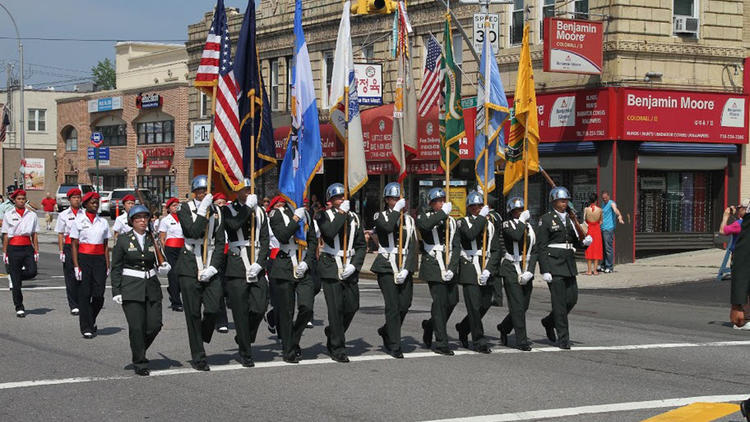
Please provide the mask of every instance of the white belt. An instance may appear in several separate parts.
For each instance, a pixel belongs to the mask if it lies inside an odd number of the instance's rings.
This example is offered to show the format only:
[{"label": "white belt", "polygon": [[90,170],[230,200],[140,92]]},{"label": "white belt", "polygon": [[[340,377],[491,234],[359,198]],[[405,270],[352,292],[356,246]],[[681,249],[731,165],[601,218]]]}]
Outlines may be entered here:
[{"label": "white belt", "polygon": [[[345,252],[341,249],[336,249],[331,247],[326,244],[324,244],[322,252],[331,255],[335,257],[343,257]],[[354,253],[354,249],[350,249],[347,253],[347,258],[351,257]]]},{"label": "white belt", "polygon": [[[481,249],[473,250],[464,250],[462,249],[461,253],[463,257],[469,259],[469,257],[482,256],[482,251]],[[490,251],[486,252],[487,256],[491,255],[490,254]]]},{"label": "white belt", "polygon": [[446,249],[445,248],[443,244],[429,244],[425,243],[423,244],[425,251],[425,252],[434,257],[435,257],[436,253],[438,252],[442,252]]},{"label": "white belt", "polygon": [[505,253],[504,258],[509,261],[513,263],[519,262],[521,257],[519,257],[519,261],[516,261],[516,260],[514,256],[508,253]]},{"label": "white belt", "polygon": [[553,243],[546,245],[550,248],[565,249],[576,251],[575,247],[570,243]]},{"label": "white belt", "polygon": [[122,271],[123,276],[127,276],[139,278],[148,279],[156,276],[156,271],[152,269],[153,270],[143,271],[125,268]]}]

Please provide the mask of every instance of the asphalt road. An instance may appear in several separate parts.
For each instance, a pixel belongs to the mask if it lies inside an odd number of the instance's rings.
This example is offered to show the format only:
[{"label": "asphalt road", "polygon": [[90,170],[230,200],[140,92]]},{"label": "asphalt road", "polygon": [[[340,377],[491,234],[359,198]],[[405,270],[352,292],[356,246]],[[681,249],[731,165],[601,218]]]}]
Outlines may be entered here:
[{"label": "asphalt road", "polygon": [[[263,322],[254,354],[256,369],[241,368],[232,334],[217,334],[206,348],[213,371],[201,374],[190,369],[184,314],[164,310],[164,327],[148,353],[153,370],[151,378],[135,377],[131,369],[125,318],[107,290],[107,301],[98,321],[99,336],[92,340],[81,339],[76,318],[68,314],[60,265],[55,253],[42,253],[39,278],[26,283],[25,301],[29,316],[16,319],[8,290],[0,291],[0,355],[5,363],[0,375],[0,420],[49,420],[106,418],[110,420],[223,420],[252,419],[285,421],[312,420],[401,420],[412,421],[457,418],[472,420],[537,420],[543,417],[573,421],[628,421],[645,419],[678,406],[666,404],[653,409],[653,401],[715,395],[718,402],[750,394],[750,379],[744,371],[750,356],[750,332],[731,329],[727,322],[728,283],[705,282],[627,290],[582,291],[570,319],[573,350],[564,352],[549,345],[539,321],[550,307],[548,290],[536,288],[527,320],[535,350],[529,354],[500,346],[496,326],[508,309],[494,307],[484,320],[495,353],[483,356],[460,348],[453,325],[466,314],[463,301],[458,304],[448,327],[456,357],[435,356],[421,345],[420,321],[428,316],[431,301],[426,286],[417,284],[413,304],[403,328],[406,359],[397,361],[384,353],[376,330],[383,322],[382,296],[372,280],[361,283],[361,307],[347,335],[351,364],[333,363],[325,352],[323,329],[326,313],[323,295],[316,296],[315,327],[305,331],[302,341],[304,363],[296,365],[282,363],[279,344]],[[741,420],[737,413],[719,420]]]}]

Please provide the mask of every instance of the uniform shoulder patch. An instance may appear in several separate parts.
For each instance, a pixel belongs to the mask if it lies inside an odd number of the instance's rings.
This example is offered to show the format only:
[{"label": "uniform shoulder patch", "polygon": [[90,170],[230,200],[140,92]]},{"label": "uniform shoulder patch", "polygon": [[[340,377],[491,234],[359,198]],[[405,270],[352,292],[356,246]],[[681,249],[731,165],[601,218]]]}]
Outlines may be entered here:
[{"label": "uniform shoulder patch", "polygon": [[277,209],[273,208],[275,209],[272,209],[269,215],[270,217],[274,217],[277,212]]},{"label": "uniform shoulder patch", "polygon": [[376,213],[375,212],[374,219],[377,220],[381,214],[380,212]]},{"label": "uniform shoulder patch", "polygon": [[504,221],[502,224],[503,228],[508,228],[510,225],[509,221]]}]

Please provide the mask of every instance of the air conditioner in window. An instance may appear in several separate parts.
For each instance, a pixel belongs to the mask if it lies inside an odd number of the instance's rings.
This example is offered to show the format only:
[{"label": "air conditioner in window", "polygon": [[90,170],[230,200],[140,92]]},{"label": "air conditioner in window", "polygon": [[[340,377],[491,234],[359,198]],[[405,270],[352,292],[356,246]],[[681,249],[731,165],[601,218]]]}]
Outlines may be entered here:
[{"label": "air conditioner in window", "polygon": [[692,34],[697,35],[699,26],[699,19],[697,18],[686,16],[674,16],[673,21],[673,29],[674,33],[679,34]]}]

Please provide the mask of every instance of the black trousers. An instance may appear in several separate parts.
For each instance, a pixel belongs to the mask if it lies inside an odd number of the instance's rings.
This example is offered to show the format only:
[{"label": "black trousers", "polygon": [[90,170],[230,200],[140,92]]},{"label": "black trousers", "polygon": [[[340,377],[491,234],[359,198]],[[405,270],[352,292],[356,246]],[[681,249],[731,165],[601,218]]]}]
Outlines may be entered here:
[{"label": "black trousers", "polygon": [[219,308],[219,297],[223,294],[220,279],[216,276],[207,282],[199,282],[196,277],[180,275],[179,280],[187,327],[189,344],[191,352],[191,358],[195,364],[206,361],[206,355],[203,344],[204,342],[209,343],[212,337]]},{"label": "black trousers", "polygon": [[77,287],[79,312],[79,322],[81,333],[89,332],[93,334],[96,324],[96,319],[104,304],[104,297],[107,274],[107,269],[104,255],[93,255],[78,253],[78,260],[79,267],[82,273],[82,278]]},{"label": "black trousers", "polygon": [[[314,283],[309,275],[300,280],[271,279],[271,284],[275,286],[274,293],[276,297],[276,311],[278,315],[278,332],[282,342],[283,356],[291,359],[299,348],[299,344],[307,323],[312,319],[314,302]],[[297,311],[297,318],[294,320],[295,304]]]},{"label": "black trousers", "polygon": [[263,318],[267,305],[268,286],[264,275],[260,274],[257,282],[251,283],[247,283],[246,278],[226,278],[226,291],[231,302],[232,306],[232,313],[235,324],[236,335],[235,340],[238,345],[241,359],[251,359],[251,344],[255,342],[259,325]]},{"label": "black trousers", "polygon": [[458,331],[461,333],[471,333],[473,345],[476,348],[487,345],[487,340],[484,334],[482,319],[489,309],[490,309],[494,290],[494,286],[488,283],[484,287],[477,284],[463,284],[462,287],[465,305],[468,313],[458,325]]},{"label": "black trousers", "polygon": [[22,246],[8,245],[7,250],[7,256],[8,260],[9,274],[13,285],[12,292],[13,301],[16,311],[25,310],[23,303],[22,286],[22,281],[34,278],[37,274],[37,265],[34,259],[34,250],[33,246],[29,245]]},{"label": "black trousers", "polygon": [[180,295],[180,289],[178,273],[176,267],[176,263],[178,259],[181,248],[171,247],[165,247],[165,256],[172,269],[168,272],[168,285],[167,290],[169,297],[171,307],[182,306],[182,301]]},{"label": "black trousers", "polygon": [[377,273],[378,282],[384,301],[385,324],[382,328],[386,335],[386,342],[389,350],[394,351],[401,351],[401,327],[411,305],[413,296],[413,279],[411,271],[405,281],[401,284],[395,284],[394,274],[390,273]]},{"label": "black trousers", "polygon": [[132,363],[136,369],[146,368],[148,361],[146,358],[146,351],[150,346],[162,328],[162,305],[161,301],[151,301],[147,296],[144,302],[136,301],[123,301],[122,307],[128,324],[129,341],[132,354]]},{"label": "black trousers", "polygon": [[457,283],[433,282],[428,282],[430,293],[432,297],[431,318],[426,321],[426,325],[432,328],[435,338],[433,343],[433,347],[438,348],[448,348],[447,323],[459,299]]},{"label": "black trousers", "polygon": [[222,287],[222,293],[219,299],[219,309],[216,318],[215,328],[228,327],[228,319],[227,308],[230,307],[231,309],[231,300],[228,293],[227,286],[227,281],[222,272],[216,276],[220,279],[220,283]]},{"label": "black trousers", "polygon": [[333,355],[345,355],[345,334],[352,321],[354,316],[359,308],[359,291],[357,282],[346,282],[336,279],[332,279],[322,278],[321,280],[328,311],[328,327],[329,332],[328,341],[328,345]]},{"label": "black trousers", "polygon": [[78,295],[77,291],[78,283],[75,278],[74,267],[72,257],[72,248],[70,244],[64,244],[63,248],[63,252],[65,255],[65,261],[63,264],[63,271],[66,289],[66,294],[69,307],[72,310],[78,307]]},{"label": "black trousers", "polygon": [[[529,343],[526,328],[526,312],[528,309],[533,288],[533,281],[530,280],[527,284],[523,285],[519,284],[518,279],[518,275],[514,267],[510,268],[503,268],[503,284],[507,296],[509,312],[500,324],[501,331],[507,334],[515,329],[516,345],[518,346]],[[507,265],[504,262],[503,266]]]},{"label": "black trousers", "polygon": [[565,342],[570,340],[569,334],[568,315],[572,310],[576,304],[578,299],[578,290],[576,277],[567,277],[553,276],[552,281],[548,283],[551,296],[552,310],[548,316],[544,318],[546,324],[552,321],[557,332],[558,342]]}]

